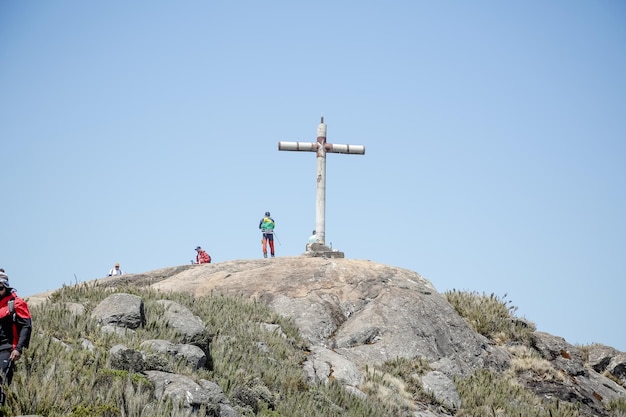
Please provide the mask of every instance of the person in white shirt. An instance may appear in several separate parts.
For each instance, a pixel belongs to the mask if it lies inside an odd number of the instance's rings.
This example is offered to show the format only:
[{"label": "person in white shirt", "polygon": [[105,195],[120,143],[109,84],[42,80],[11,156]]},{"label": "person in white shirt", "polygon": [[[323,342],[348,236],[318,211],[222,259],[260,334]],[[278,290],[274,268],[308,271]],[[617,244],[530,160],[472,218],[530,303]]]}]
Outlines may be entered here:
[{"label": "person in white shirt", "polygon": [[118,263],[116,263],[114,267],[109,271],[108,276],[118,275],[122,275],[123,273],[123,272],[120,268],[120,264]]},{"label": "person in white shirt", "polygon": [[312,244],[317,243],[321,242],[320,241],[316,235],[316,231],[314,230],[313,229],[312,234],[309,238],[306,247],[306,251],[311,251],[312,249]]}]

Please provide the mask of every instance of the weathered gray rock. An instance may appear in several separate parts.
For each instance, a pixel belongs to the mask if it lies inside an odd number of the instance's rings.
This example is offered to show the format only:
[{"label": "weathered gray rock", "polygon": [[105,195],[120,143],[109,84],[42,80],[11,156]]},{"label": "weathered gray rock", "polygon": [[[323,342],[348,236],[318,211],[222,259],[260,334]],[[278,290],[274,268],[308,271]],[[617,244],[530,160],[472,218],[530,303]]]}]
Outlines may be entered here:
[{"label": "weathered gray rock", "polygon": [[168,355],[173,356],[178,352],[177,345],[167,340],[157,339],[149,339],[144,341],[139,345],[143,349],[148,349],[152,350],[156,352],[163,353]]},{"label": "weathered gray rock", "polygon": [[287,338],[287,336],[283,331],[280,325],[276,324],[266,323],[260,323],[261,328],[271,333],[274,333],[279,335],[284,338]]},{"label": "weathered gray rock", "polygon": [[[619,398],[626,399],[626,389],[597,372],[591,366],[585,367],[583,354],[580,349],[566,342],[563,338],[542,332],[534,332],[532,344],[542,357],[550,362],[554,370],[554,374],[561,375],[561,378],[546,378],[542,375],[535,375],[526,373],[518,376],[518,380],[536,394],[545,398],[552,398],[580,405],[580,416],[605,416],[609,401]],[[591,350],[589,355],[594,357],[593,362],[596,366],[603,361],[603,357],[610,350],[602,349]]]},{"label": "weathered gray rock", "polygon": [[357,387],[361,381],[361,373],[356,365],[342,356],[328,349],[319,346],[311,347],[311,352],[304,364],[304,369],[307,374],[308,378],[312,383],[319,382],[327,383],[331,377],[345,385]]},{"label": "weathered gray rock", "polygon": [[86,350],[93,351],[91,352],[95,351],[95,346],[90,340],[83,338],[81,338],[80,341],[81,347]]},{"label": "weathered gray rock", "polygon": [[75,316],[80,316],[84,315],[85,311],[85,306],[81,304],[77,303],[70,302],[66,302],[65,304],[65,308],[71,313]]},{"label": "weathered gray rock", "polygon": [[617,349],[604,345],[598,344],[594,344],[588,347],[588,357],[587,362],[595,371],[600,373],[604,371],[607,367],[613,358],[620,353]]},{"label": "weathered gray rock", "polygon": [[173,400],[175,404],[179,404],[184,409],[196,409],[202,406],[213,406],[219,413],[220,417],[237,417],[240,415],[231,407],[221,389],[215,384],[208,381],[203,381],[201,385],[195,382],[190,378],[186,376],[158,371],[146,371],[145,374],[148,379],[155,387],[155,396],[159,399],[169,398]]},{"label": "weathered gray rock", "polygon": [[109,350],[110,356],[111,366],[116,369],[120,369],[135,372],[139,372],[144,370],[146,366],[146,357],[143,353],[127,347],[123,345],[115,345]]},{"label": "weathered gray rock", "polygon": [[175,302],[168,300],[160,300],[156,302],[165,309],[165,314],[164,319],[170,327],[174,328],[179,333],[183,335],[186,342],[191,343],[196,342],[202,344],[206,344],[207,334],[204,322],[187,308]]},{"label": "weathered gray rock", "polygon": [[621,398],[626,400],[626,389],[622,386],[594,371],[590,371],[587,378],[577,378],[578,383],[584,388],[585,392],[590,393],[592,397],[600,400],[606,405],[613,399]]},{"label": "weathered gray rock", "polygon": [[104,333],[113,334],[114,334],[125,337],[129,337],[134,334],[137,333],[132,329],[131,329],[124,327],[120,327],[116,325],[107,324],[100,327],[100,331]]},{"label": "weathered gray rock", "polygon": [[142,342],[140,346],[146,349],[150,349],[154,351],[172,356],[176,358],[182,358],[191,366],[195,369],[203,368],[207,361],[207,357],[204,351],[197,346],[188,344],[175,344],[166,340],[150,339]]},{"label": "weathered gray rock", "polygon": [[104,325],[108,324],[126,328],[135,329],[145,325],[145,320],[143,300],[139,297],[134,295],[122,293],[116,293],[109,296],[97,305],[92,312],[92,317],[100,323]]},{"label": "weathered gray rock", "polygon": [[442,372],[438,371],[432,371],[425,374],[421,377],[422,385],[425,391],[432,393],[437,400],[451,409],[457,409],[462,403],[454,382]]},{"label": "weathered gray rock", "polygon": [[588,374],[588,369],[584,367],[583,357],[580,349],[566,342],[564,338],[556,336],[543,332],[534,332],[533,337],[533,345],[538,352],[546,359],[552,362],[553,366],[564,371],[571,376],[584,376]]},{"label": "weathered gray rock", "polygon": [[220,417],[238,417],[241,415],[236,412],[220,387],[216,383],[204,379],[200,379],[198,383],[205,390],[208,400],[210,403],[219,405],[220,409]]},{"label": "weathered gray rock", "polygon": [[626,383],[626,353],[619,353],[611,359],[606,369],[608,371],[614,376]]},{"label": "weathered gray rock", "polygon": [[345,257],[344,253],[335,249],[335,250],[327,246],[320,243],[311,243],[306,245],[306,251],[301,255],[309,257],[334,258],[343,258]]}]

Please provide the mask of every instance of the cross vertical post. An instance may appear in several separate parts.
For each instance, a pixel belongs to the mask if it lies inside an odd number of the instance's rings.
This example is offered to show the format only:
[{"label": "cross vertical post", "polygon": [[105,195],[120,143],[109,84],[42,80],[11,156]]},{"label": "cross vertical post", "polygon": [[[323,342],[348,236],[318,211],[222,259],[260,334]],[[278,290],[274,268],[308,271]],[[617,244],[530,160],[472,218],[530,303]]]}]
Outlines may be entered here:
[{"label": "cross vertical post", "polygon": [[317,157],[316,196],[316,219],[316,235],[320,243],[325,244],[325,217],[326,195],[326,151],[325,147],[326,141],[326,126],[322,117],[317,129]]},{"label": "cross vertical post", "polygon": [[333,153],[356,154],[364,155],[365,151],[365,147],[361,145],[350,145],[330,144],[326,142],[326,125],[322,116],[317,129],[317,141],[313,143],[307,142],[288,142],[280,141],[278,144],[279,151],[305,151],[317,153],[316,199],[316,235],[321,244],[325,245],[325,217],[326,195],[326,153]]}]

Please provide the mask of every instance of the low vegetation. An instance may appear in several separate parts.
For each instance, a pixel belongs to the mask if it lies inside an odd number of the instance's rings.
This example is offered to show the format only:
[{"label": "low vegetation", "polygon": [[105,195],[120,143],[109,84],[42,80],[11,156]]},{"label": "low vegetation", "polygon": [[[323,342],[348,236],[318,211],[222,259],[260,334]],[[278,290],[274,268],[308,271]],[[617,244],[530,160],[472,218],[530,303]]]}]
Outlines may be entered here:
[{"label": "low vegetation", "polygon": [[618,400],[613,400],[609,402],[609,409],[614,417],[626,417],[626,399],[616,399]]},{"label": "low vegetation", "polygon": [[478,333],[501,344],[512,342],[530,343],[532,333],[536,330],[533,323],[515,317],[516,307],[506,300],[507,295],[500,297],[494,294],[487,295],[474,292],[467,292],[456,290],[444,292],[448,301],[455,309],[460,316],[466,319],[469,325]]},{"label": "low vegetation", "polygon": [[460,417],[518,416],[531,417],[578,417],[579,413],[577,407],[569,403],[542,399],[527,389],[519,385],[514,378],[507,374],[496,374],[487,370],[480,370],[468,379],[456,379],[457,388],[462,401],[462,407],[456,415]]},{"label": "low vegetation", "polygon": [[[101,332],[97,324],[90,317],[90,311],[111,293],[106,289],[85,285],[65,287],[55,293],[51,302],[31,308],[35,329],[30,346],[19,361],[12,385],[7,388],[7,399],[3,415],[26,415],[86,417],[153,417],[173,416],[174,405],[170,402],[155,402],[151,383],[141,375],[110,369],[108,351],[113,345],[120,344],[137,349],[142,341],[149,339],[165,339],[179,344],[183,340],[162,322],[162,308],[155,302],[165,296],[152,290],[119,287],[118,291],[138,295],[144,300],[147,323],[132,336],[126,337]],[[211,357],[209,369],[193,370],[183,363],[172,361],[170,367],[175,373],[213,381],[221,387],[241,416],[293,417],[318,415],[367,416],[373,417],[390,415],[387,407],[380,403],[364,400],[347,392],[335,382],[324,385],[308,385],[302,366],[308,352],[294,325],[272,312],[263,304],[218,295],[196,298],[183,294],[171,293],[166,298],[184,305],[204,320],[211,336]],[[254,404],[240,404],[232,398],[247,390],[264,390],[261,401]],[[263,329],[260,323],[278,323],[287,337]],[[86,307],[85,314],[71,314],[67,303],[78,303]],[[216,416],[216,410],[206,409],[196,412],[196,416]],[[258,343],[267,347],[266,354],[259,355]],[[91,349],[85,348],[84,341],[92,343]]]},{"label": "low vegetation", "polygon": [[436,406],[441,406],[432,394],[423,389],[420,378],[423,374],[431,370],[428,362],[420,358],[409,359],[405,358],[397,358],[366,370],[363,383],[360,388],[371,398],[385,404],[393,411],[392,416],[411,416],[418,408],[418,404]]},{"label": "low vegetation", "polygon": [[[506,300],[506,294],[502,297],[491,295],[453,290],[444,294],[459,315],[463,317],[474,330],[505,348],[511,356],[511,363],[507,372],[497,373],[484,369],[477,370],[470,378],[457,378],[455,381],[462,405],[454,415],[460,417],[516,416],[531,417],[576,417],[580,415],[578,407],[571,403],[559,401],[548,396],[538,396],[530,390],[519,383],[518,374],[529,374],[535,381],[561,383],[565,383],[566,375],[556,369],[532,348],[532,333],[536,330],[534,323],[515,317],[516,308],[511,302]],[[609,404],[607,412],[614,417],[625,417],[625,401],[614,401]]]},{"label": "low vegetation", "polygon": [[[330,416],[361,417],[414,416],[417,410],[428,409],[459,417],[512,416],[537,417],[579,417],[579,410],[572,404],[540,398],[517,382],[516,375],[530,372],[548,381],[559,381],[560,375],[528,345],[534,324],[514,318],[515,307],[503,298],[492,295],[452,291],[445,294],[458,313],[478,332],[504,346],[513,357],[509,370],[499,374],[481,369],[471,376],[454,380],[462,403],[456,410],[438,402],[432,394],[423,390],[420,378],[432,368],[421,358],[398,358],[363,370],[363,383],[359,388],[368,397],[352,394],[332,380],[327,384],[310,385],[301,367],[308,354],[306,344],[291,321],[274,314],[265,304],[215,294],[198,299],[178,292],[165,295],[152,290],[128,287],[115,290],[140,296],[144,300],[147,324],[130,337],[102,332],[89,313],[111,293],[110,289],[85,284],[65,287],[55,293],[50,302],[31,308],[35,328],[30,347],[19,362],[12,386],[8,387],[4,415],[27,415],[85,417],[156,417],[181,415],[171,401],[155,401],[153,385],[141,374],[111,369],[108,351],[118,343],[138,350],[141,342],[148,339],[166,339],[178,344],[183,342],[162,320],[163,310],[157,301],[164,298],[183,304],[206,323],[210,340],[210,359],[206,369],[196,370],[172,359],[168,366],[172,371],[196,379],[212,380],[220,386],[233,406],[242,416],[281,417]],[[609,411],[615,417],[626,417],[626,401],[610,402]],[[194,411],[196,416],[219,416],[219,409],[208,407]],[[284,334],[267,330],[260,323],[277,323]],[[71,313],[71,303],[78,303],[86,308],[83,314]],[[240,401],[248,391],[261,400],[250,403]],[[264,346],[264,354],[259,355],[259,343]]]}]

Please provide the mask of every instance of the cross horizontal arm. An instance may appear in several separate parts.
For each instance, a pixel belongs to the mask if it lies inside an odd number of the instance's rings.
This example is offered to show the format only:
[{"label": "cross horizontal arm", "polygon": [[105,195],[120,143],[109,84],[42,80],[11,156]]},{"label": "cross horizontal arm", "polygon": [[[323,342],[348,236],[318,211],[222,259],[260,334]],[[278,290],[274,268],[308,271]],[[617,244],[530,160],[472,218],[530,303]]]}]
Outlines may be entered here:
[{"label": "cross horizontal arm", "polygon": [[326,152],[332,153],[355,154],[365,154],[365,146],[359,145],[330,144],[327,143],[324,145]]},{"label": "cross horizontal arm", "polygon": [[[282,151],[303,151],[316,152],[319,148],[319,143],[315,142],[288,142],[280,141],[277,148]],[[358,154],[365,154],[365,146],[359,145],[333,144],[326,143],[324,146],[325,151],[329,153]]]},{"label": "cross horizontal arm", "polygon": [[315,142],[314,143],[308,142],[288,142],[280,141],[278,144],[278,149],[282,151],[306,151],[315,152],[318,150],[319,144]]}]

